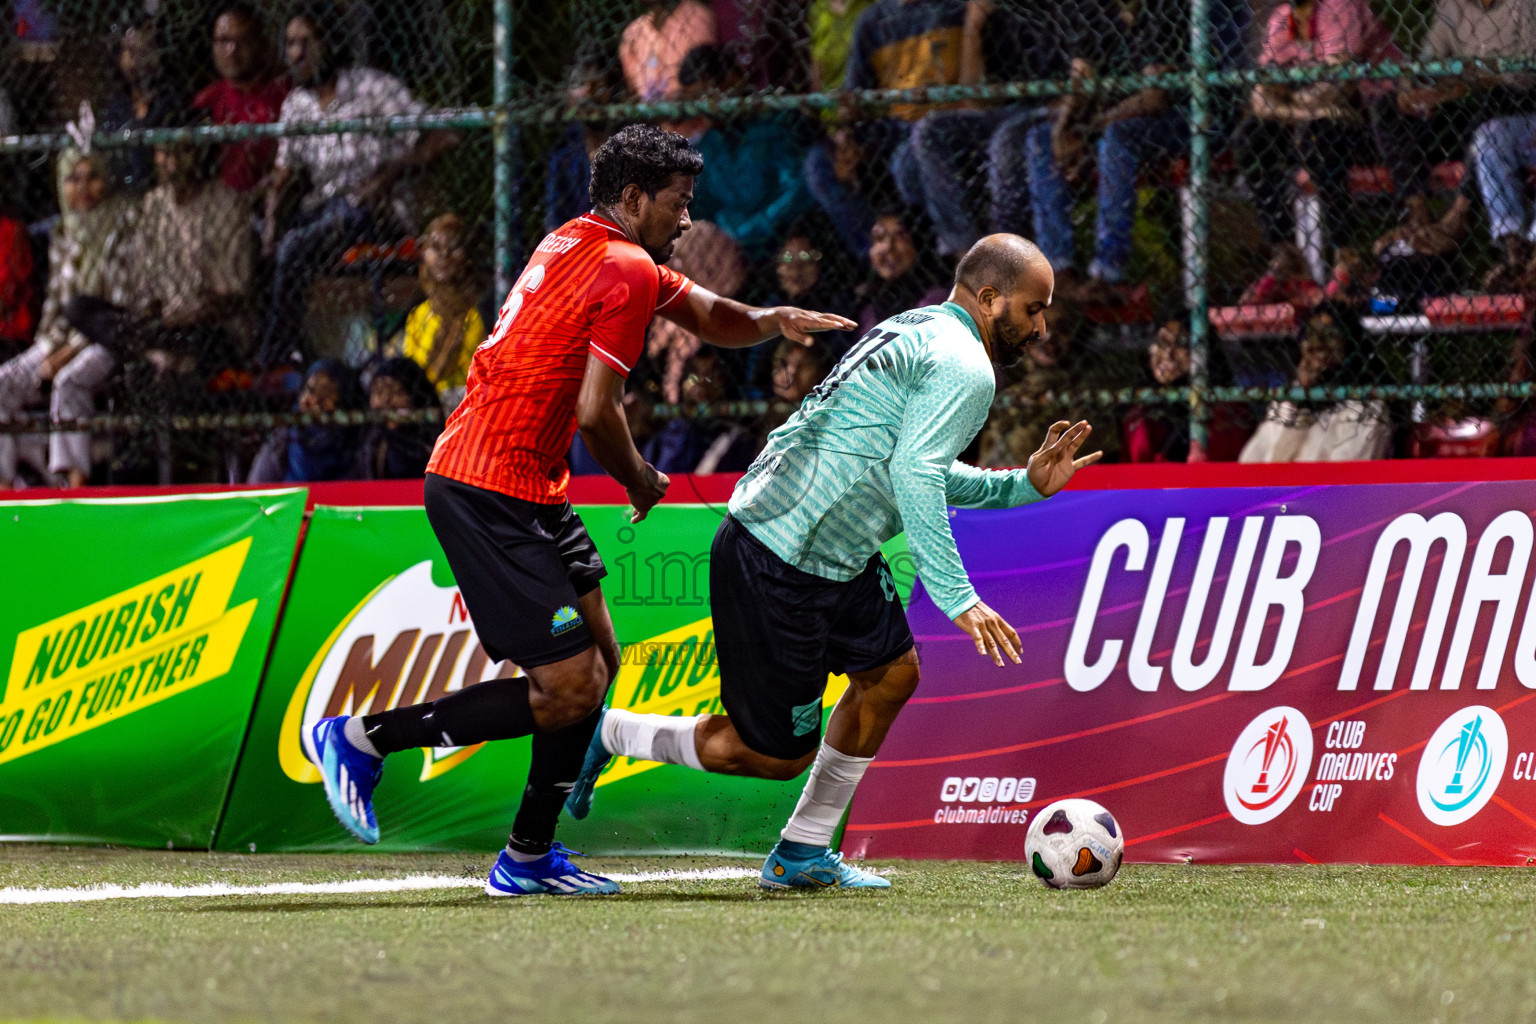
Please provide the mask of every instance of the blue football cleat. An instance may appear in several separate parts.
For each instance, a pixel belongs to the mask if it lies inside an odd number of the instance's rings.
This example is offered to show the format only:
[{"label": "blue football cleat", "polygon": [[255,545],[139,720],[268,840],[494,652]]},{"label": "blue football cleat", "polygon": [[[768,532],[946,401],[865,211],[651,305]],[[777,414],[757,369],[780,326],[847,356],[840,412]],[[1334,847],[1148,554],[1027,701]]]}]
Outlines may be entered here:
[{"label": "blue football cleat", "polygon": [[372,806],[372,794],[380,779],[383,760],[358,750],[346,739],[343,728],[348,716],[337,716],[322,719],[302,735],[304,754],[320,771],[327,799],[338,821],[357,838],[368,845],[378,843],[380,835]]},{"label": "blue football cleat", "polygon": [[758,883],[764,889],[890,888],[890,881],[880,876],[844,863],[842,854],[827,848],[812,848],[802,844],[781,840],[766,859]]},{"label": "blue football cleat", "polygon": [[571,854],[582,855],[555,842],[545,856],[535,861],[518,863],[503,848],[486,882],[485,891],[490,896],[519,896],[543,894],[562,895],[602,895],[619,893],[619,884],[605,877],[581,871],[569,860]]},{"label": "blue football cleat", "polygon": [[578,820],[584,819],[590,812],[596,780],[614,756],[602,743],[602,718],[606,715],[607,707],[600,709],[598,724],[588,748],[581,770],[565,802],[565,809],[572,818]]}]

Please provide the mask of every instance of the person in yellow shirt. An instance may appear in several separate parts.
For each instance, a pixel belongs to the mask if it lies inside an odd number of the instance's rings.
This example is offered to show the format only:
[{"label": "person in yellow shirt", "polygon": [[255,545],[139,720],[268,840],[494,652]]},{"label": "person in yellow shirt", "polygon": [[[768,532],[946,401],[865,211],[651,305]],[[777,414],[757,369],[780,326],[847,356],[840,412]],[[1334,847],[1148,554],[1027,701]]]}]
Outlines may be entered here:
[{"label": "person in yellow shirt", "polygon": [[422,238],[419,278],[426,299],[409,312],[400,345],[400,353],[419,364],[445,400],[455,388],[461,396],[473,353],[486,336],[486,324],[475,306],[478,294],[473,267],[466,250],[466,233],[463,221],[456,213],[445,213],[431,222]]}]

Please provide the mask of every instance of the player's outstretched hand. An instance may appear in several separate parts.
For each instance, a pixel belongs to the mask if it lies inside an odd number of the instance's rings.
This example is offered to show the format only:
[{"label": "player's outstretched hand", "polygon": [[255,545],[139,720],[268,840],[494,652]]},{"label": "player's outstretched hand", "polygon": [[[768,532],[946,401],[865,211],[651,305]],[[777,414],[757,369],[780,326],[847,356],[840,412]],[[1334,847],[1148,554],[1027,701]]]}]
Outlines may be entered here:
[{"label": "player's outstretched hand", "polygon": [[812,311],[785,306],[777,307],[775,311],[780,332],[786,337],[805,345],[812,344],[812,334],[834,330],[852,331],[857,329],[857,323],[839,315]]},{"label": "player's outstretched hand", "polygon": [[1011,625],[983,602],[979,601],[953,620],[960,629],[970,635],[979,653],[992,659],[995,665],[1003,667],[1003,653],[1015,664],[1021,664],[1020,650],[1021,644],[1018,635]]},{"label": "player's outstretched hand", "polygon": [[645,519],[651,509],[664,497],[670,482],[668,475],[658,471],[648,463],[645,466],[645,485],[639,488],[631,487],[626,489],[631,506],[630,520],[633,525]]},{"label": "player's outstretched hand", "polygon": [[1060,491],[1072,477],[1075,471],[1102,459],[1102,451],[1076,459],[1076,453],[1093,430],[1086,420],[1071,425],[1066,421],[1059,421],[1051,425],[1039,450],[1031,456],[1027,470],[1030,482],[1042,496],[1048,497]]}]

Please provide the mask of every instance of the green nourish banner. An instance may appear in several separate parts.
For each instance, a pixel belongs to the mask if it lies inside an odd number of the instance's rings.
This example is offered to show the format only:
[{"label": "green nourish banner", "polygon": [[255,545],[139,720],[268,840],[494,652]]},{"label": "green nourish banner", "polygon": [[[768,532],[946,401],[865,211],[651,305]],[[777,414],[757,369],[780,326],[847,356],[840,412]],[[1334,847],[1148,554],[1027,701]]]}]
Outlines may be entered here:
[{"label": "green nourish banner", "polygon": [[[482,648],[422,509],[321,507],[315,509],[218,844],[222,850],[358,849],[332,817],[313,768],[302,755],[299,730],[328,715],[366,713],[428,700],[486,679],[519,673],[515,665],[490,662]],[[630,526],[622,506],[591,506],[579,510],[610,570],[603,585],[624,653],[611,702],[640,711],[690,715],[720,708],[708,603],[708,552],[721,512],[706,506],[662,505],[638,526]],[[600,781],[593,815],[584,822],[562,821],[561,840],[590,853],[762,851],[770,845],[798,797],[799,784],[725,778],[652,763],[619,760]],[[493,850],[503,844],[526,777],[529,743],[526,738],[462,748],[404,752],[389,759],[374,799],[385,849]],[[847,683],[839,677],[828,687],[828,707]]]},{"label": "green nourish banner", "polygon": [[250,715],[302,520],[306,495],[299,489],[190,497],[0,503],[0,559],[6,567],[7,599],[0,602],[0,647],[8,661],[0,678],[0,838],[208,847],[213,840]]}]

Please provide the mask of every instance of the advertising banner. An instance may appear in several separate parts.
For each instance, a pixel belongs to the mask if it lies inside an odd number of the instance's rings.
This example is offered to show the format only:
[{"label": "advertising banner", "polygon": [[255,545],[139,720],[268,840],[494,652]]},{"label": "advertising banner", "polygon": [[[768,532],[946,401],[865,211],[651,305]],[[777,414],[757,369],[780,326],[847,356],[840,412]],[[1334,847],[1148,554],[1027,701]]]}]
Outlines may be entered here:
[{"label": "advertising banner", "polygon": [[[327,715],[368,713],[429,700],[490,678],[518,674],[516,665],[491,663],[475,636],[472,622],[422,508],[320,508],[314,512],[217,846],[234,850],[357,849],[357,845],[332,818],[315,771],[302,756],[299,731]],[[602,585],[624,653],[610,702],[634,711],[686,715],[719,709],[719,683],[708,604],[708,552],[723,511],[711,506],[662,505],[641,524],[630,526],[624,506],[588,506],[579,510],[610,571]],[[798,797],[799,784],[709,776],[683,768],[620,758],[601,779],[592,816],[583,822],[562,822],[561,841],[590,853],[767,850]],[[388,760],[375,800],[384,849],[494,849],[503,844],[526,778],[529,741],[525,738],[462,748],[400,753]],[[828,707],[847,684],[834,678],[827,694]]]},{"label": "advertising banner", "polygon": [[843,849],[873,857],[1021,858],[1028,816],[1056,798],[1087,797],[1106,805],[1123,825],[1130,860],[1529,864],[1536,855],[1536,620],[1531,583],[1536,481],[1068,493],[1018,511],[956,512],[951,524],[981,597],[1015,626],[1023,639],[1023,665],[997,669],[924,597],[914,598],[910,620],[922,645],[923,681],[857,792]]},{"label": "advertising banner", "polygon": [[0,503],[0,555],[6,566],[8,600],[0,604],[0,636],[9,641],[0,687],[0,838],[94,841],[139,845],[207,846],[211,843],[245,733],[302,520],[304,491],[284,490],[182,498]]}]

